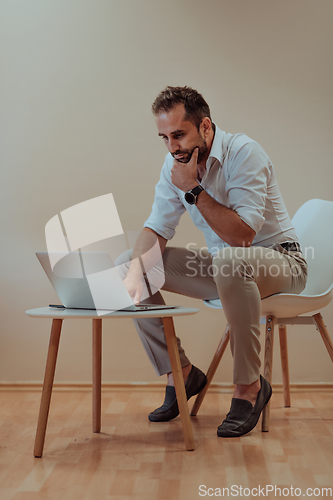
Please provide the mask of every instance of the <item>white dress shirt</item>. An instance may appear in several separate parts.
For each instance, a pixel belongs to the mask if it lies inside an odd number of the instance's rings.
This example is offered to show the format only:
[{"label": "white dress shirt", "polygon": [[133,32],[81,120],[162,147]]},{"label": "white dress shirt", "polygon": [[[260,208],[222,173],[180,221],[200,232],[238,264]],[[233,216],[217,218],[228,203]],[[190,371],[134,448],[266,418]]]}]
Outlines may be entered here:
[{"label": "white dress shirt", "polygon": [[[200,183],[207,193],[218,202],[237,212],[240,218],[256,232],[252,245],[268,247],[275,243],[280,243],[288,241],[297,241],[297,237],[278,187],[273,166],[267,154],[259,144],[244,134],[232,134],[221,131],[217,126],[211,150],[206,163],[206,170],[203,178]],[[151,214],[143,226],[150,228],[160,235],[169,240],[173,237],[181,215],[187,210],[196,227],[203,231],[209,252],[213,255],[221,248],[229,245],[220,238],[207,223],[199,211],[196,205],[190,205],[184,200],[185,193],[171,183],[171,170],[174,159],[168,152],[162,169],[160,179],[155,188],[155,196]]]}]

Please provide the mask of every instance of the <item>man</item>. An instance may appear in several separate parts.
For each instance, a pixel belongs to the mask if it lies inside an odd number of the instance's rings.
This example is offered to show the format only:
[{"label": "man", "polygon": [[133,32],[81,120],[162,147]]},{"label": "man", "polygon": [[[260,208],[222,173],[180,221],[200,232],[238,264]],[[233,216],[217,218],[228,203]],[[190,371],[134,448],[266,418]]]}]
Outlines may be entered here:
[{"label": "man", "polygon": [[[233,437],[245,434],[254,428],[262,410],[269,400],[272,392],[269,384],[260,374],[260,348],[259,333],[261,298],[279,292],[301,293],[306,283],[307,267],[276,182],[274,170],[269,158],[260,145],[243,134],[231,135],[220,130],[212,121],[208,104],[198,92],[188,87],[167,87],[157,97],[152,107],[158,131],[169,152],[166,157],[156,189],[152,211],[138,240],[124,283],[136,303],[141,300],[144,285],[138,256],[145,254],[158,241],[163,258],[165,281],[162,289],[201,299],[220,298],[229,327],[231,348],[234,359],[233,379],[235,386],[230,411],[218,429],[218,437]],[[149,415],[150,421],[166,421],[178,416],[178,408],[162,322],[158,319],[136,320],[137,331],[158,375],[167,374],[168,378],[164,403]],[[204,232],[208,249],[195,250],[166,247],[167,243],[173,236],[180,217],[187,210],[197,228]],[[206,376],[189,362],[178,338],[179,351],[188,400],[206,385]],[[150,302],[165,303],[158,291],[151,296]]]}]

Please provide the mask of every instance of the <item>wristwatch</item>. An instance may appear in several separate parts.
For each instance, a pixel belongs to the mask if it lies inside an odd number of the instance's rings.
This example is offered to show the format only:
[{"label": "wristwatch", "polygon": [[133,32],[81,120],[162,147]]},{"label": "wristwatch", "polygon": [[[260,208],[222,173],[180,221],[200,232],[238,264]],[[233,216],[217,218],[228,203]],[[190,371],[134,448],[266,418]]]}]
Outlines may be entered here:
[{"label": "wristwatch", "polygon": [[188,204],[193,205],[197,203],[197,199],[199,195],[204,189],[201,185],[199,185],[197,186],[191,190],[185,193],[185,199]]}]

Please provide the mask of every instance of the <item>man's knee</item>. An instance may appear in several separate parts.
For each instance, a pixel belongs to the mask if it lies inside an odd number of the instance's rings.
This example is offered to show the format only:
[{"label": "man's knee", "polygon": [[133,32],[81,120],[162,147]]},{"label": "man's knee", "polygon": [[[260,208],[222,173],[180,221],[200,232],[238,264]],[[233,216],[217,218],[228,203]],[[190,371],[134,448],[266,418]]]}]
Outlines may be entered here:
[{"label": "man's knee", "polygon": [[253,268],[251,264],[247,259],[246,248],[240,247],[227,247],[222,249],[214,256],[213,261],[214,277],[215,281],[220,281],[221,279],[228,280],[238,279],[249,280],[253,280]]}]

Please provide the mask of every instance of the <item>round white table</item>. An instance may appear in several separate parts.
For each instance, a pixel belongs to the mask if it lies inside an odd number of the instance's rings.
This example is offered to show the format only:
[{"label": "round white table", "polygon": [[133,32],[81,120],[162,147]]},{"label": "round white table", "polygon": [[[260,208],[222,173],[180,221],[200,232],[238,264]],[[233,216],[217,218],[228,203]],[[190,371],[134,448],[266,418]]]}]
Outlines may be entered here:
[{"label": "round white table", "polygon": [[147,311],[117,311],[106,314],[100,315],[95,310],[63,309],[58,309],[46,307],[25,311],[29,317],[52,319],[52,324],[40,408],[34,450],[34,457],[42,457],[50,405],[55,371],[62,324],[65,319],[92,319],[93,346],[92,350],[93,356],[92,392],[93,396],[93,432],[101,432],[101,399],[102,347],[102,321],[117,318],[137,319],[141,317],[161,317],[163,321],[166,339],[174,381],[186,448],[188,450],[194,450],[194,442],[184,383],[177,344],[173,320],[173,316],[191,315],[197,313],[199,309],[179,307]]}]

